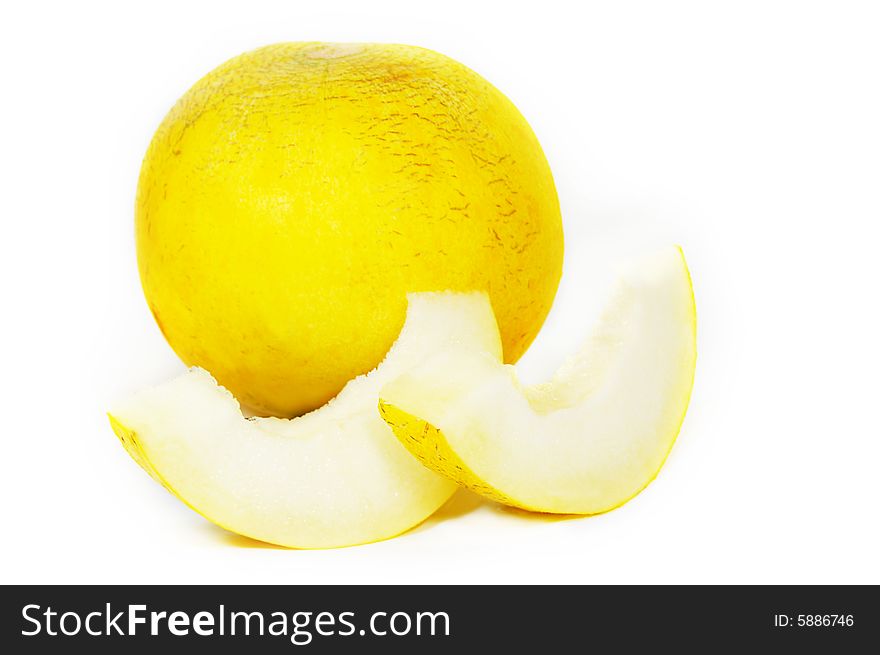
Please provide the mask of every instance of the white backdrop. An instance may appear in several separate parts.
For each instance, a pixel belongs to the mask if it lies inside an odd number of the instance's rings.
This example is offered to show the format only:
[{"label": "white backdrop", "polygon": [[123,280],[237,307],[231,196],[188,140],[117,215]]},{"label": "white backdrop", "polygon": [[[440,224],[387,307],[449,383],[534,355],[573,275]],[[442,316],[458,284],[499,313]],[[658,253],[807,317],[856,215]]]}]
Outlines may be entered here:
[{"label": "white backdrop", "polygon": [[[2,582],[206,583],[463,582],[880,582],[878,508],[880,333],[878,242],[880,214],[880,8],[871,2],[434,2],[162,2],[22,4],[6,7],[0,26],[0,105],[2,376]],[[332,551],[286,551],[227,534],[184,507],[138,469],[114,438],[103,413],[116,398],[183,370],[148,313],[137,279],[133,242],[133,202],[140,161],[153,131],[173,102],[200,76],[240,51],[284,40],[404,42],[433,48],[470,65],[509,96],[533,125],[554,171],[565,219],[567,256],[564,280],[550,319],[522,365],[529,379],[546,374],[578,340],[598,298],[600,261],[624,243],[646,239],[682,243],[693,272],[699,317],[699,363],[692,405],[675,449],[656,482],[623,509],[588,519],[554,520],[502,509],[463,492],[427,524],[392,542]]]}]

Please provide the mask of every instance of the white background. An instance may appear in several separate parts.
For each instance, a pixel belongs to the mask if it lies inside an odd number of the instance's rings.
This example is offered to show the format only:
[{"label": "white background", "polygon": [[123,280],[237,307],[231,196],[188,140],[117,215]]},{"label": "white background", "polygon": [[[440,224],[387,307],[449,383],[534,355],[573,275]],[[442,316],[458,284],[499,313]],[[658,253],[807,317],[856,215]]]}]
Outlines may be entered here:
[{"label": "white background", "polygon": [[[878,510],[880,463],[880,306],[878,251],[880,207],[880,10],[870,2],[434,2],[152,2],[146,3],[21,3],[5,7],[0,25],[0,121],[2,333],[2,582],[202,583],[481,582],[880,582]],[[677,445],[658,480],[633,502],[607,515],[571,521],[540,518],[486,504],[463,492],[422,527],[389,542],[341,550],[309,552],[277,549],[226,533],[187,509],[142,473],[115,440],[103,413],[117,398],[182,370],[147,311],[138,283],[133,245],[133,202],[140,161],[153,131],[177,97],[205,72],[244,50],[284,40],[405,42],[430,47],[460,60],[488,78],[517,104],[538,134],[553,169],[565,218],[567,254],[565,277],[547,326],[522,364],[525,377],[545,374],[577,343],[598,293],[593,276],[608,245],[644,237],[683,244],[693,272],[699,315],[699,363],[693,401]]]}]

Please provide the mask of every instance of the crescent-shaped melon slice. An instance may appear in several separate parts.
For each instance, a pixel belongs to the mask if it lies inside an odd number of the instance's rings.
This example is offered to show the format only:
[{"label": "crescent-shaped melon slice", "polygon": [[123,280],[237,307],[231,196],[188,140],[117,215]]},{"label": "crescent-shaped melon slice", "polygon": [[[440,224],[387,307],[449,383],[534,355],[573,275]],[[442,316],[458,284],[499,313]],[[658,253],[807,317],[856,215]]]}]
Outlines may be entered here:
[{"label": "crescent-shaped melon slice", "polygon": [[695,309],[689,273],[681,249],[674,247],[632,261],[621,270],[617,286],[598,324],[578,354],[565,364],[549,383],[528,387],[519,383],[514,366],[504,365],[496,353],[460,349],[433,357],[385,386],[380,393],[380,412],[400,440],[424,465],[471,489],[500,502],[530,510],[555,513],[592,514],[614,509],[636,495],[657,475],[679,432],[689,401],[695,370]]},{"label": "crescent-shaped melon slice", "polygon": [[315,411],[295,419],[244,418],[236,399],[204,370],[195,368],[157,387],[138,393],[109,413],[112,427],[130,454],[146,471],[198,513],[233,532],[287,547],[328,548],[371,542],[392,537],[423,521],[445,502],[457,488],[455,484],[422,466],[398,441],[378,413],[378,389],[428,357],[453,349],[457,352],[474,349],[501,357],[501,344],[489,301],[484,294],[427,293],[410,295],[405,327],[382,363],[373,371],[350,382],[335,399]]}]

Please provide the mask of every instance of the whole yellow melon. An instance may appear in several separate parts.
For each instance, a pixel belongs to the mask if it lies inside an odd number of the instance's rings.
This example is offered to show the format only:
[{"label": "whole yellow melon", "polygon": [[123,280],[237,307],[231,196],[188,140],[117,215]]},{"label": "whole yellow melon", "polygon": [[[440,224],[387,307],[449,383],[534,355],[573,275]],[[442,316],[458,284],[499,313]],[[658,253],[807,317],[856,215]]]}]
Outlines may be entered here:
[{"label": "whole yellow melon", "polygon": [[563,238],[559,206],[551,172],[535,135],[512,103],[478,74],[449,58],[426,49],[402,45],[293,43],[268,46],[232,59],[203,78],[180,99],[157,130],[143,162],[136,202],[136,237],[140,276],[148,304],[169,344],[187,364],[204,367],[243,402],[259,413],[291,417],[319,406],[335,395],[348,380],[377,366],[395,339],[404,321],[407,291],[488,290],[501,331],[506,362],[516,362],[536,336],[551,306],[561,273]]}]

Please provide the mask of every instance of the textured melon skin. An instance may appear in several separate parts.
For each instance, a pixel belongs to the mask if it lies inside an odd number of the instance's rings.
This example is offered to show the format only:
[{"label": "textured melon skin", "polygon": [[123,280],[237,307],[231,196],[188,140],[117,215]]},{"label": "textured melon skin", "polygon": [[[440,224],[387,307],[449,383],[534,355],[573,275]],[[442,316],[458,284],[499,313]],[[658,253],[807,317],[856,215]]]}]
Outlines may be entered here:
[{"label": "textured melon skin", "polygon": [[168,342],[187,365],[206,368],[243,403],[262,414],[291,417],[322,405],[351,379],[375,367],[398,334],[404,320],[407,291],[488,291],[499,323],[506,362],[516,362],[536,336],[550,308],[562,273],[563,239],[559,206],[551,172],[535,134],[513,104],[479,75],[447,57],[425,49],[399,45],[290,43],[266,47],[234,58],[203,78],[181,98],[158,128],[143,162],[136,202],[136,239],[140,276],[148,305]]}]

